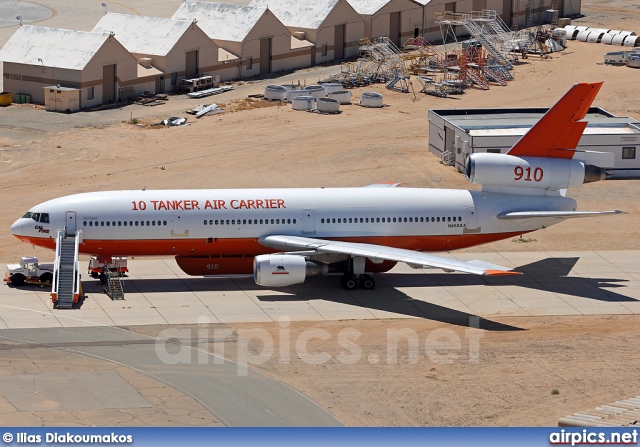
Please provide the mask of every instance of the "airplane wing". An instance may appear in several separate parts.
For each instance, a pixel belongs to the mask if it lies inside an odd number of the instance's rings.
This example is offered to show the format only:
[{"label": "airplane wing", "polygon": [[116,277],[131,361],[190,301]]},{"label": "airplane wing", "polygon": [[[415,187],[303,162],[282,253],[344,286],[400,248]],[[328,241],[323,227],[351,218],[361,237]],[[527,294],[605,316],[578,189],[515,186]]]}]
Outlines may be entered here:
[{"label": "airplane wing", "polygon": [[456,271],[474,274],[491,276],[521,274],[509,268],[477,260],[471,261],[461,261],[428,254],[411,250],[401,249],[377,245],[336,241],[295,236],[275,235],[258,238],[261,244],[268,247],[286,251],[305,250],[301,255],[321,254],[340,254],[355,257],[363,257],[368,258],[373,262],[379,262],[386,260],[405,263],[415,268],[438,268],[447,271]]},{"label": "airplane wing", "polygon": [[570,218],[588,217],[617,214],[627,214],[625,211],[615,209],[617,210],[599,212],[593,211],[576,212],[568,211],[538,211],[512,212],[502,213],[497,215],[498,219],[505,220],[539,218],[548,218],[552,217],[565,219]]}]

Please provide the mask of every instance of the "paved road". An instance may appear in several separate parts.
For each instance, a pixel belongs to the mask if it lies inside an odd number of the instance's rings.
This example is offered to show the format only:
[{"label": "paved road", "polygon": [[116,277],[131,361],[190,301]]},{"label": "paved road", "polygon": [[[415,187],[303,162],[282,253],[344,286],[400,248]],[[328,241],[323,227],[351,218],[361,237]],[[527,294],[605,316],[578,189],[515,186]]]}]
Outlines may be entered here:
[{"label": "paved road", "polygon": [[240,367],[235,363],[198,352],[187,346],[181,348],[191,350],[193,362],[175,365],[167,364],[156,351],[172,354],[169,348],[165,346],[164,341],[118,328],[95,327],[91,328],[66,328],[10,329],[0,331],[0,341],[49,347],[55,347],[104,359],[132,368],[170,385],[196,399],[213,413],[225,424],[231,426],[341,426],[340,422],[327,411],[301,393],[282,383],[250,369]]}]

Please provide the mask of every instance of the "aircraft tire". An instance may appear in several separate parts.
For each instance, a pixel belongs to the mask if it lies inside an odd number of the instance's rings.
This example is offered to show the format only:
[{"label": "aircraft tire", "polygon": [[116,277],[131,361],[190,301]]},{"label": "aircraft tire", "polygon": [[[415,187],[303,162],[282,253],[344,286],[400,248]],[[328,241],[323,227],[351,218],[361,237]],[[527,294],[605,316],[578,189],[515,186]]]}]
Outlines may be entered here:
[{"label": "aircraft tire", "polygon": [[341,283],[346,290],[353,290],[357,288],[358,286],[358,280],[356,276],[349,274],[345,274],[341,279]]},{"label": "aircraft tire", "polygon": [[372,276],[365,274],[364,274],[360,276],[360,287],[365,290],[371,290],[375,288],[375,281]]}]

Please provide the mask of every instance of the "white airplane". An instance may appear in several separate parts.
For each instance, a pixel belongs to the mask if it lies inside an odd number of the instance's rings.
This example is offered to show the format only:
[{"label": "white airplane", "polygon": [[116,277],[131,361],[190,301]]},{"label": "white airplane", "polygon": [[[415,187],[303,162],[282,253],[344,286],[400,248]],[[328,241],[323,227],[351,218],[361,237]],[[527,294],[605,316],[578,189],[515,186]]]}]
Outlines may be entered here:
[{"label": "white airplane", "polygon": [[292,189],[156,190],[111,191],[76,194],[47,201],[32,208],[12,225],[11,231],[17,238],[34,245],[55,249],[55,231],[65,229],[67,234],[74,234],[77,228],[82,230],[80,253],[96,255],[109,263],[112,256],[174,255],[181,269],[189,275],[253,274],[256,284],[269,287],[298,284],[313,276],[342,272],[342,285],[348,289],[372,289],[375,284],[372,273],[388,271],[400,261],[416,268],[432,268],[483,275],[520,274],[508,268],[479,261],[465,262],[425,253],[452,250],[500,240],[547,227],[568,218],[618,214],[619,210],[599,212],[576,211],[576,201],[565,196],[565,189],[605,179],[606,171],[578,159],[575,149],[586,125],[583,120],[602,83],[581,83],[575,85],[506,154],[482,153],[469,155],[466,165],[466,175],[469,181],[482,185],[481,191],[387,187]]}]

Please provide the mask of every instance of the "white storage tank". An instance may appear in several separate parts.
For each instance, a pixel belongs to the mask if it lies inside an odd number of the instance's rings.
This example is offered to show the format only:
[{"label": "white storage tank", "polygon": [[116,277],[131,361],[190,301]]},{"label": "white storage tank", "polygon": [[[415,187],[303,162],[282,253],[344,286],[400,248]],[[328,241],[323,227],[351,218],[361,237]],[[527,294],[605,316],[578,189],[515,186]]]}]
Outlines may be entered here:
[{"label": "white storage tank", "polygon": [[383,96],[376,92],[363,92],[360,99],[360,105],[364,107],[370,107],[374,108],[377,107],[383,107],[384,103],[383,102]]},{"label": "white storage tank", "polygon": [[323,87],[327,96],[329,96],[332,92],[339,91],[343,90],[344,86],[340,83],[326,83],[321,85],[323,86]]},{"label": "white storage tank", "polygon": [[579,32],[576,37],[576,40],[584,42],[586,42],[589,35],[592,31],[590,30],[585,30]]},{"label": "white storage tank", "polygon": [[286,100],[290,102],[295,98],[299,96],[309,96],[307,93],[302,90],[291,90],[286,92]]},{"label": "white storage tank", "polygon": [[626,37],[629,35],[621,33],[620,33],[616,35],[615,35],[612,40],[612,45],[617,46],[622,46]]},{"label": "white storage tank", "polygon": [[347,90],[342,90],[338,91],[335,91],[329,94],[328,97],[336,100],[341,104],[350,104],[352,94],[351,91]]},{"label": "white storage tank", "polygon": [[588,36],[587,37],[587,42],[592,43],[600,43],[602,39],[602,38],[606,33],[601,30],[596,30],[591,32],[590,32]]},{"label": "white storage tank", "polygon": [[323,86],[319,85],[308,85],[310,86],[306,86],[303,90],[306,94],[311,96],[315,99],[321,98],[326,96],[326,94]]},{"label": "white storage tank", "polygon": [[298,84],[285,84],[280,86],[284,87],[287,91],[287,92],[292,91],[298,90],[298,91],[302,90],[302,86]]},{"label": "white storage tank", "polygon": [[610,33],[606,33],[602,38],[601,43],[612,45],[612,41],[615,35]]},{"label": "white storage tank", "polygon": [[270,100],[282,100],[282,101],[286,99],[287,95],[286,96],[287,91],[285,87],[278,85],[266,85],[264,93],[264,98]]},{"label": "white storage tank", "polygon": [[313,109],[314,105],[314,97],[306,95],[304,96],[298,96],[292,99],[292,109],[297,110],[308,111]]},{"label": "white storage tank", "polygon": [[336,99],[328,98],[319,98],[317,101],[316,108],[318,112],[334,114],[340,112],[340,103]]},{"label": "white storage tank", "polygon": [[575,40],[577,35],[579,31],[576,26],[572,25],[568,25],[563,28],[566,32],[567,38],[571,40]]}]

